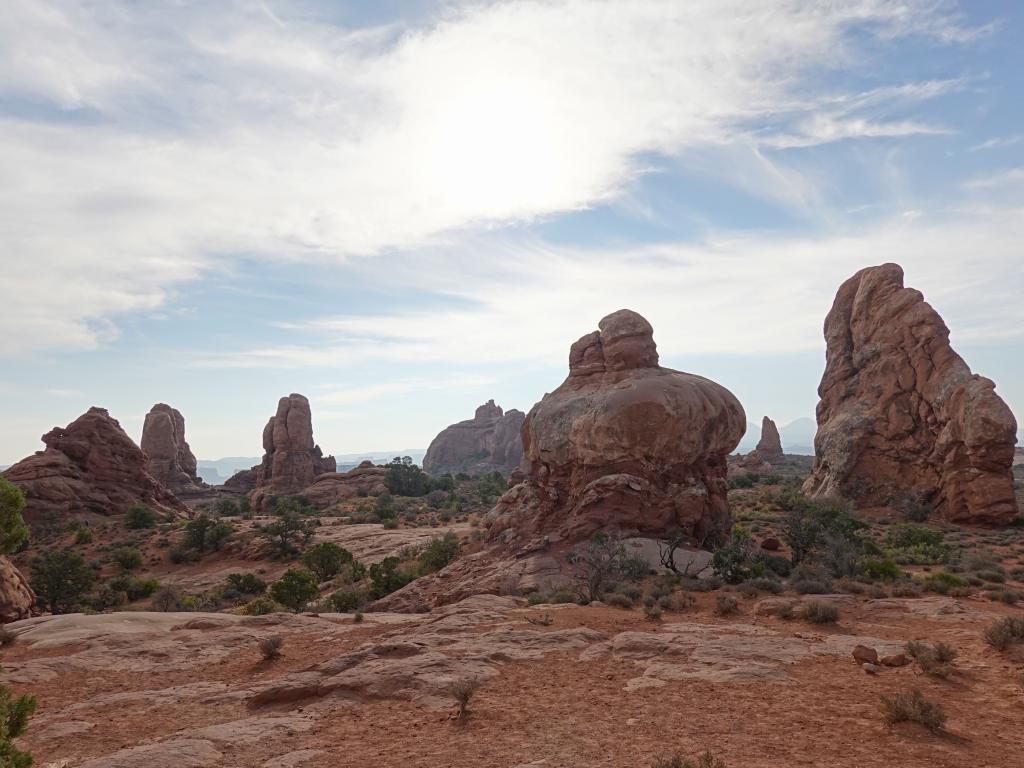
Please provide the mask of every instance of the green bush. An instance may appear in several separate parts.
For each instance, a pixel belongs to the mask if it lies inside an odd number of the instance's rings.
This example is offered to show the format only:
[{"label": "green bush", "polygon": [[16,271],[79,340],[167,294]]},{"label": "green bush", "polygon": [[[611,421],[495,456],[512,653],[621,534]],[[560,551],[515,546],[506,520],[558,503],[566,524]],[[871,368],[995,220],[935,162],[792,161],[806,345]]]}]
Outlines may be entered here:
[{"label": "green bush", "polygon": [[301,562],[322,582],[327,581],[335,577],[346,565],[350,565],[354,560],[352,553],[346,549],[332,542],[321,542],[308,550],[302,555]]},{"label": "green bush", "polygon": [[224,541],[233,533],[234,529],[229,523],[212,518],[202,513],[186,523],[184,546],[201,554],[209,550],[218,550]]},{"label": "green bush", "polygon": [[359,610],[366,602],[366,595],[363,591],[348,589],[350,590],[340,590],[329,596],[325,602],[328,610],[340,613],[350,613]]},{"label": "green bush", "polygon": [[0,766],[7,768],[29,768],[33,763],[33,757],[28,753],[18,750],[14,744],[14,740],[24,735],[29,719],[36,710],[37,703],[34,697],[26,695],[15,698],[6,686],[0,685]]},{"label": "green bush", "polygon": [[417,560],[421,574],[431,573],[442,569],[456,558],[460,550],[460,543],[457,536],[452,532],[448,532],[442,537],[433,538],[424,549]]},{"label": "green bush", "polygon": [[83,525],[76,528],[74,542],[77,545],[86,545],[92,542],[93,538],[92,530],[88,527]]},{"label": "green bush", "polygon": [[864,574],[869,578],[873,580],[881,580],[890,581],[899,578],[903,573],[895,561],[888,558],[873,558],[869,557],[864,559],[862,563]]},{"label": "green bush", "polygon": [[318,583],[313,575],[307,571],[294,569],[288,569],[281,578],[270,587],[270,595],[276,602],[296,612],[302,611],[318,594]]},{"label": "green bush", "polygon": [[120,567],[123,571],[131,571],[139,567],[142,563],[143,559],[142,555],[137,549],[130,547],[120,547],[111,552],[111,557],[114,563]]},{"label": "green bush", "polygon": [[951,589],[958,587],[962,587],[966,585],[962,579],[953,574],[944,571],[940,571],[929,575],[920,582],[923,589],[944,595],[949,593]]},{"label": "green bush", "polygon": [[712,569],[714,573],[728,583],[735,584],[745,580],[750,576],[750,563],[753,550],[753,543],[749,530],[738,524],[733,526],[729,540],[726,545],[715,550],[712,559]]},{"label": "green bush", "polygon": [[935,546],[943,543],[944,535],[942,531],[925,526],[911,523],[900,523],[890,526],[886,532],[885,545],[890,548],[897,549],[908,549],[919,546]]},{"label": "green bush", "polygon": [[130,507],[124,515],[124,521],[127,528],[132,529],[140,529],[151,528],[156,525],[156,515],[152,510],[144,506],[139,505]]},{"label": "green bush", "polygon": [[300,497],[291,497],[286,499],[273,498],[270,504],[271,512],[275,517],[275,521],[263,527],[260,533],[272,543],[278,555],[284,557],[294,552],[299,542],[309,541],[315,530],[316,522],[306,518],[314,510]]},{"label": "green bush", "polygon": [[253,573],[231,573],[226,578],[227,585],[243,594],[256,595],[262,594],[266,591],[267,585],[263,580]]},{"label": "green bush", "polygon": [[942,730],[946,721],[946,715],[941,705],[925,698],[919,689],[913,689],[909,692],[899,692],[891,697],[881,696],[881,704],[884,723],[891,725],[902,722],[917,722],[935,733]]},{"label": "green bush", "polygon": [[397,557],[387,557],[382,562],[371,565],[369,572],[371,582],[370,595],[373,599],[379,599],[403,587],[415,579],[415,575],[399,569],[400,561]]},{"label": "green bush", "polygon": [[0,555],[13,553],[25,544],[29,537],[29,530],[23,519],[22,512],[25,506],[25,498],[21,489],[0,476]]},{"label": "green bush", "polygon": [[609,605],[620,608],[629,609],[633,607],[634,602],[628,595],[616,592],[606,595],[605,602]]},{"label": "green bush", "polygon": [[176,589],[169,587],[163,587],[157,591],[152,600],[152,608],[157,611],[168,612],[175,612],[183,610],[184,606],[182,596]]},{"label": "green bush", "polygon": [[126,575],[121,575],[111,580],[108,585],[109,589],[122,593],[126,596],[128,600],[138,600],[151,596],[159,589],[160,585],[158,580],[154,578],[139,578]]},{"label": "green bush", "polygon": [[266,596],[261,596],[251,601],[242,607],[241,612],[246,615],[265,615],[282,611],[283,606]]},{"label": "green bush", "polygon": [[30,582],[39,603],[55,614],[70,612],[78,607],[95,582],[96,574],[80,555],[69,550],[51,550],[33,559],[30,565]]},{"label": "green bush", "polygon": [[431,479],[419,466],[415,465],[410,457],[396,457],[386,465],[388,472],[384,482],[390,493],[398,496],[417,497],[426,495],[431,489]]}]

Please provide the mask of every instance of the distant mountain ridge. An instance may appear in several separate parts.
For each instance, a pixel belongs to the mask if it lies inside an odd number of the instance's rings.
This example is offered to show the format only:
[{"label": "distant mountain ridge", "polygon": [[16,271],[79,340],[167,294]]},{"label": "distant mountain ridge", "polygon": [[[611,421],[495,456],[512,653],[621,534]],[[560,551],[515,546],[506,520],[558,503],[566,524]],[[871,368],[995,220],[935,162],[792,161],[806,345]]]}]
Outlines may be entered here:
[{"label": "distant mountain ridge", "polygon": [[[198,459],[197,464],[197,473],[207,483],[217,485],[223,483],[238,471],[248,469],[260,463],[262,459],[258,457],[226,457],[215,460]],[[370,451],[335,455],[339,470],[353,467],[366,460],[379,464],[387,462],[397,456],[409,456],[416,464],[421,464],[426,450],[422,448],[385,451]]]}]

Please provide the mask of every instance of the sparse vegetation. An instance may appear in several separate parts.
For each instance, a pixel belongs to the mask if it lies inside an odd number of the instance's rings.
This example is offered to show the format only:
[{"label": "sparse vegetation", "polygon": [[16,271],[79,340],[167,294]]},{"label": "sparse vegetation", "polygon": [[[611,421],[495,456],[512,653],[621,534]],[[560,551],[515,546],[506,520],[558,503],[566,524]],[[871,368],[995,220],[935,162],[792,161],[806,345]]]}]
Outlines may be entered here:
[{"label": "sparse vegetation", "polygon": [[1010,646],[1024,641],[1024,618],[1012,616],[999,619],[984,630],[984,638],[989,645],[1000,651],[1006,651]]},{"label": "sparse vegetation", "polygon": [[124,523],[127,528],[135,530],[150,528],[156,526],[156,515],[150,508],[139,505],[130,507],[124,515]]},{"label": "sparse vegetation", "polygon": [[9,554],[15,552],[27,542],[29,537],[29,527],[25,524],[22,514],[25,504],[25,498],[21,489],[5,479],[0,477],[0,554]]},{"label": "sparse vegetation", "polygon": [[37,705],[35,697],[25,695],[15,698],[6,686],[0,685],[0,765],[4,768],[27,768],[33,764],[33,758],[29,753],[20,751],[14,744],[14,740],[25,734],[29,719],[35,712]]},{"label": "sparse vegetation", "polygon": [[128,572],[133,571],[141,565],[143,560],[142,555],[137,549],[130,547],[120,547],[111,552],[111,558],[115,564],[119,566],[123,571]]},{"label": "sparse vegetation", "polygon": [[721,616],[729,616],[738,612],[739,604],[735,597],[728,595],[718,595],[716,598],[715,612]]},{"label": "sparse vegetation", "polygon": [[276,498],[270,500],[271,512],[277,520],[261,528],[260,533],[272,543],[278,556],[284,557],[293,553],[299,543],[309,541],[315,530],[316,522],[307,517],[314,511],[302,497]]},{"label": "sparse vegetation", "polygon": [[933,645],[918,641],[911,641],[906,644],[906,651],[918,664],[925,673],[942,678],[948,678],[955,670],[953,663],[958,653],[955,647],[943,642],[939,642]]},{"label": "sparse vegetation", "polygon": [[575,547],[567,556],[566,560],[573,568],[577,595],[581,603],[587,603],[602,600],[609,585],[621,573],[621,563],[626,551],[619,539],[602,531],[597,531],[591,536],[590,540]]},{"label": "sparse vegetation", "polygon": [[465,718],[468,713],[468,706],[471,699],[480,686],[479,678],[463,678],[452,683],[449,688],[449,693],[456,702],[458,708],[455,717],[460,720]]},{"label": "sparse vegetation", "polygon": [[79,554],[68,550],[52,550],[34,558],[30,565],[30,582],[40,604],[55,614],[73,611],[80,605],[96,580],[96,573]]},{"label": "sparse vegetation", "polygon": [[318,594],[318,583],[313,575],[306,570],[290,569],[284,573],[280,579],[272,584],[270,588],[270,595],[277,603],[286,607],[297,613],[302,611]]},{"label": "sparse vegetation", "polygon": [[278,659],[281,655],[284,642],[282,636],[272,636],[263,638],[259,642],[259,650],[264,661],[269,662]]},{"label": "sparse vegetation", "polygon": [[944,727],[947,718],[944,710],[940,704],[926,699],[920,690],[915,688],[907,692],[898,692],[892,696],[881,696],[881,703],[883,720],[888,726],[903,722],[913,722],[921,724],[933,732],[941,732]]},{"label": "sparse vegetation", "polygon": [[801,617],[806,621],[816,624],[828,624],[837,622],[840,615],[839,609],[833,604],[819,600],[810,600],[801,608]]}]

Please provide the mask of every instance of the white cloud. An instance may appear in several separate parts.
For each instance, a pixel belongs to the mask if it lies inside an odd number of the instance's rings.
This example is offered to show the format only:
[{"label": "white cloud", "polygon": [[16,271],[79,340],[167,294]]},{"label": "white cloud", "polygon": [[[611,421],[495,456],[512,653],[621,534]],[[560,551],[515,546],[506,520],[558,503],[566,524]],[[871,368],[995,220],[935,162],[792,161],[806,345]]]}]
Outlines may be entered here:
[{"label": "white cloud", "polygon": [[973,152],[980,151],[1005,148],[1014,146],[1024,141],[1024,134],[1017,134],[1004,137],[995,137],[970,147],[969,151]]},{"label": "white cloud", "polygon": [[902,216],[868,230],[811,237],[721,236],[704,242],[602,250],[555,247],[535,242],[507,241],[502,249],[490,244],[485,258],[473,246],[430,259],[418,253],[416,270],[395,264],[394,281],[407,274],[407,287],[430,292],[446,292],[469,309],[329,317],[289,325],[311,344],[230,353],[204,362],[215,367],[347,366],[360,361],[473,361],[480,364],[565,361],[570,342],[595,328],[601,316],[625,306],[641,312],[653,323],[661,354],[676,357],[701,354],[770,354],[822,347],[821,324],[839,284],[862,267],[894,260],[904,266],[908,285],[922,290],[952,328],[954,342],[1024,338],[1024,306],[1019,299],[1024,273],[1019,244],[1024,241],[1024,208],[948,211],[934,217]]},{"label": "white cloud", "polygon": [[[256,4],[77,3],[10,0],[0,18],[0,94],[25,113],[0,120],[0,233],[6,279],[0,285],[0,355],[50,348],[89,348],[116,334],[111,318],[161,306],[169,291],[242,253],[269,259],[342,258],[427,245],[448,233],[485,229],[584,208],[623,193],[653,153],[683,157],[688,150],[734,146],[762,168],[734,175],[802,206],[815,198],[805,179],[758,152],[757,125],[768,118],[804,143],[939,130],[919,122],[850,114],[880,101],[877,96],[841,108],[815,84],[826,69],[862,65],[855,37],[867,31],[886,40],[919,33],[941,42],[970,40],[978,31],[963,28],[945,3],[923,0],[790,3],[704,2],[505,2],[458,6],[433,25],[407,31],[389,27],[347,31]],[[950,86],[922,84],[890,99],[918,100]],[[24,116],[52,110],[47,126]]]}]

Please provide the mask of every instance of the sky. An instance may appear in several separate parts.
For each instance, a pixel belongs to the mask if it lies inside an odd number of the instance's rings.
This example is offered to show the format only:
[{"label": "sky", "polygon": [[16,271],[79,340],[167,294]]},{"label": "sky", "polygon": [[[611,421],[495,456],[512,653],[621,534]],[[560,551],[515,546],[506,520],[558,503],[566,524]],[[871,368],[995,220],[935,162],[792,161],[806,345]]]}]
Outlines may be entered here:
[{"label": "sky", "polygon": [[437,432],[488,399],[525,411],[566,377],[568,346],[614,309],[632,308],[652,321],[663,365],[711,377],[734,391],[755,423],[766,413],[781,424],[813,415],[824,358],[822,323],[839,284],[862,267],[895,260],[950,326],[953,345],[1024,420],[1024,6],[1016,1],[864,0],[439,2],[291,0],[120,2],[5,0],[0,37],[0,465],[42,449],[39,436],[95,405],[107,408],[137,441],[147,409],[164,401],[183,411],[192,448],[200,458],[259,455],[262,428],[282,395],[298,391],[311,399],[316,442],[333,453],[425,447]]}]

